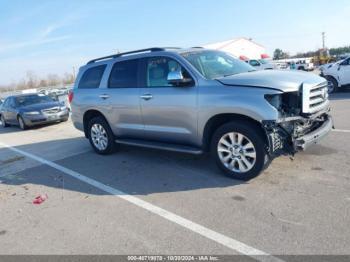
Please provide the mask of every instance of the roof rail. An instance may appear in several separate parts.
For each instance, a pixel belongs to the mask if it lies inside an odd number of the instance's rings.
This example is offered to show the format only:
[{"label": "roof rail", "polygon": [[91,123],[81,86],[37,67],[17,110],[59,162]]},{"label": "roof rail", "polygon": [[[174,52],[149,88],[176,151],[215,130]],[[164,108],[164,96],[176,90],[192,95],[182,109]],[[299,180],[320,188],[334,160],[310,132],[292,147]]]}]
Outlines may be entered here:
[{"label": "roof rail", "polygon": [[107,59],[111,59],[123,56],[124,55],[134,54],[138,53],[149,52],[166,51],[168,49],[181,49],[177,47],[154,47],[152,48],[142,49],[131,51],[115,54],[98,58],[91,60],[86,64],[96,63],[95,62]]},{"label": "roof rail", "polygon": [[203,49],[203,47],[199,46],[195,46],[190,48],[197,49],[198,48],[199,49]]}]

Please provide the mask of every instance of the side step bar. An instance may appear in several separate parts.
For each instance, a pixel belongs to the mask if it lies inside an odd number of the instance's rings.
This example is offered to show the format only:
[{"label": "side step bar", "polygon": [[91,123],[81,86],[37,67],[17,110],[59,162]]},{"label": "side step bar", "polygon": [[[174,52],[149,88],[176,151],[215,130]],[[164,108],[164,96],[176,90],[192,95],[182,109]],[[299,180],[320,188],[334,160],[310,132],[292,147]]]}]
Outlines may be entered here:
[{"label": "side step bar", "polygon": [[133,139],[116,139],[115,142],[122,144],[149,148],[156,149],[165,150],[169,151],[186,153],[198,155],[204,153],[201,149],[193,147],[181,145],[173,144],[158,142],[153,142],[141,140]]}]

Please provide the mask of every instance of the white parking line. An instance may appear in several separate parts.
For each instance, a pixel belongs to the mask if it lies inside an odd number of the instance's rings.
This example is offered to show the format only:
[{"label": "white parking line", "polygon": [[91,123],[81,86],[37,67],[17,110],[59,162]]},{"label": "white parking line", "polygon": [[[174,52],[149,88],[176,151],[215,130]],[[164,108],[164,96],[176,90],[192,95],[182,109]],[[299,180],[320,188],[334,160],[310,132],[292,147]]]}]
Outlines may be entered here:
[{"label": "white parking line", "polygon": [[338,129],[332,129],[332,131],[337,132],[339,132],[350,133],[350,130]]},{"label": "white parking line", "polygon": [[40,157],[0,142],[0,145],[41,163],[49,166],[66,174],[112,195],[117,196],[135,205],[140,207],[168,220],[192,231],[227,247],[244,255],[249,256],[259,261],[275,261],[281,262],[284,261],[265,252],[252,247],[241,242],[205,227],[189,220],[164,209],[136,197],[104,184],[58,164]]}]

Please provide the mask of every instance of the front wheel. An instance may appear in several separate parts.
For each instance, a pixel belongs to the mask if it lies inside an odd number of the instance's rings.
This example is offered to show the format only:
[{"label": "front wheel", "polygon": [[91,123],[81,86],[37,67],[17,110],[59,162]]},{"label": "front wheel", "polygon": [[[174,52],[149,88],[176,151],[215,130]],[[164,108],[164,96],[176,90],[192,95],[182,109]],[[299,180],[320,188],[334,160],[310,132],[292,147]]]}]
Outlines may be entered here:
[{"label": "front wheel", "polygon": [[328,93],[330,94],[334,93],[338,91],[338,83],[336,79],[332,77],[328,76],[326,76],[326,78],[328,82]]},{"label": "front wheel", "polygon": [[4,126],[4,128],[9,126],[6,122],[4,117],[2,114],[1,116],[0,120],[1,118],[1,124],[3,128]]},{"label": "front wheel", "polygon": [[18,121],[20,129],[25,130],[27,129],[27,127],[22,117],[20,116],[18,116]]},{"label": "front wheel", "polygon": [[230,122],[218,128],[214,133],[211,145],[211,151],[219,168],[224,171],[224,173],[233,178],[241,180],[248,180],[255,177],[260,174],[268,160],[266,149],[266,144],[263,135],[254,125],[248,122],[234,123],[236,122]]},{"label": "front wheel", "polygon": [[89,121],[88,128],[89,136],[89,140],[92,146],[96,153],[106,155],[104,154],[109,154],[113,152],[115,148],[115,145],[114,136],[109,126],[109,125],[103,117],[94,117]]}]

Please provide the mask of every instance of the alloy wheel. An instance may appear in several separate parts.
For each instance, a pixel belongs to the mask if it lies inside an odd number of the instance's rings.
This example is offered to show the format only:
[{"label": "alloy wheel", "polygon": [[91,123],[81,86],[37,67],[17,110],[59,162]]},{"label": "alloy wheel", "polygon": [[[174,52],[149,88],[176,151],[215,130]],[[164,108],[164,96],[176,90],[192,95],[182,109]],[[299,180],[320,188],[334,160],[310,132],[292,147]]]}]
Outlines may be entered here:
[{"label": "alloy wheel", "polygon": [[25,125],[22,118],[20,116],[18,119],[20,128],[23,129],[25,129]]},{"label": "alloy wheel", "polygon": [[94,145],[98,150],[102,151],[106,149],[108,145],[108,138],[107,133],[103,126],[100,124],[96,123],[92,125],[91,130],[91,138]]},{"label": "alloy wheel", "polygon": [[256,150],[253,143],[247,137],[240,133],[236,132],[230,132],[222,136],[218,143],[217,148],[217,152],[220,160],[225,167],[232,171],[239,173],[246,173],[254,167],[256,160]]},{"label": "alloy wheel", "polygon": [[328,83],[328,92],[329,94],[333,93],[335,87],[334,86],[333,82],[329,80]]}]

